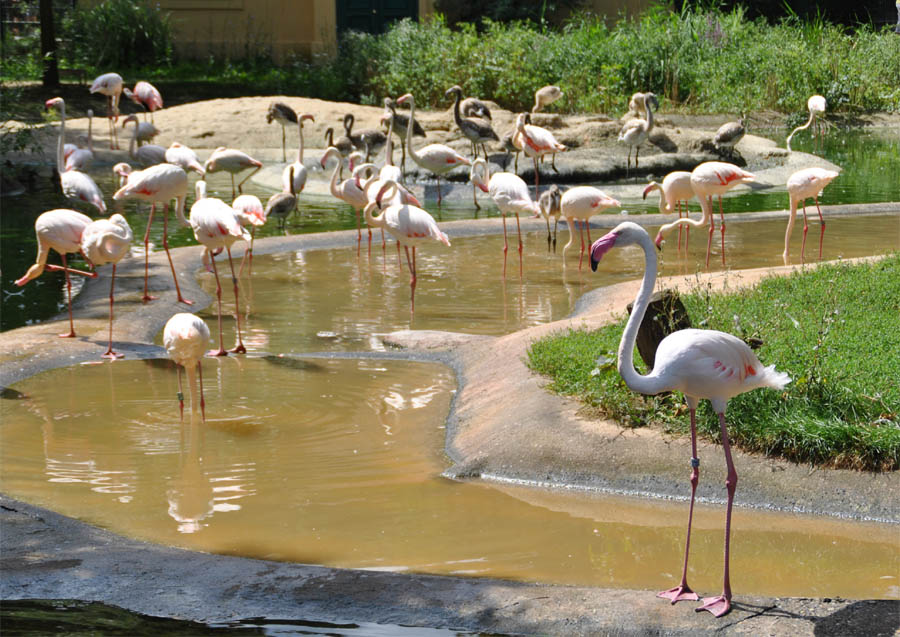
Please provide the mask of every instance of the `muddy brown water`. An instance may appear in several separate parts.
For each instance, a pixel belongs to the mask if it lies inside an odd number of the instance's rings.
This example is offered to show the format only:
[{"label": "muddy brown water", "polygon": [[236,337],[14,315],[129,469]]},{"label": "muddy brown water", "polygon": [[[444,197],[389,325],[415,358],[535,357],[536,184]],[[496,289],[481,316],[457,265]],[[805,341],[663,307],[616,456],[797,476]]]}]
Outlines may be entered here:
[{"label": "muddy brown water", "polygon": [[[438,364],[367,358],[302,358],[302,352],[382,350],[379,334],[406,328],[501,334],[566,316],[587,290],[640,275],[643,261],[637,251],[621,251],[602,263],[599,273],[578,269],[577,248],[562,269],[559,256],[547,255],[544,233],[526,234],[523,277],[519,280],[517,252],[511,243],[506,280],[502,279],[502,236],[458,238],[450,249],[438,244],[420,249],[416,313],[410,316],[408,273],[399,267],[392,243],[383,256],[377,242],[371,258],[347,248],[256,257],[252,284],[244,280],[248,356],[203,361],[208,423],[179,422],[175,371],[167,361],[123,361],[47,371],[14,386],[27,397],[2,401],[3,430],[0,475],[6,493],[130,536],[198,550],[345,567],[492,577],[621,588],[662,589],[679,577],[687,505],[509,485],[462,483],[442,478],[444,425],[455,386],[452,370]],[[861,598],[900,598],[900,547],[895,526],[736,509],[732,561],[733,587],[749,594]],[[900,217],[888,215],[828,218],[824,258],[864,256],[898,248]],[[730,268],[780,264],[784,220],[728,224],[725,247]],[[720,588],[724,510],[701,504],[695,518],[690,577],[695,588],[708,592]],[[677,235],[663,250],[662,273],[694,272],[705,255],[705,233],[693,233],[688,257],[677,254]],[[811,225],[806,258],[818,253],[818,227]],[[720,268],[717,230],[711,266]],[[233,321],[226,318],[226,341],[233,339]],[[233,307],[230,286],[225,287],[226,310]],[[215,327],[214,306],[203,315]],[[203,284],[212,292],[212,276],[203,274]],[[799,258],[799,227],[793,252]]]}]

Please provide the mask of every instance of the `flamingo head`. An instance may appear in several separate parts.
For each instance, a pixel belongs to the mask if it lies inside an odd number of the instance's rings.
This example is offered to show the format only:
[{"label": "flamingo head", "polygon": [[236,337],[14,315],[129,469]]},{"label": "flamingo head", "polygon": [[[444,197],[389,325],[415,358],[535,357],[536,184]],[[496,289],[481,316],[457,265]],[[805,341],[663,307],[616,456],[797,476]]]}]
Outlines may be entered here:
[{"label": "flamingo head", "polygon": [[396,182],[392,180],[386,180],[379,190],[376,197],[375,202],[380,209],[381,205],[381,201],[386,192],[391,189],[395,189],[398,187]]},{"label": "flamingo head", "polygon": [[450,97],[448,96],[455,95],[462,95],[462,88],[458,85],[454,85],[445,91],[445,96]]},{"label": "flamingo head", "polygon": [[590,251],[590,263],[592,271],[596,271],[598,263],[607,252],[614,247],[619,236],[617,229],[608,233],[594,242],[591,246]]},{"label": "flamingo head", "polygon": [[52,108],[57,108],[64,107],[64,99],[61,97],[55,97],[45,101],[45,110],[49,110]]},{"label": "flamingo head", "polygon": [[137,127],[138,120],[136,114],[132,114],[123,119],[122,128],[125,128],[126,124],[130,122],[134,122]]},{"label": "flamingo head", "polygon": [[115,164],[112,170],[114,173],[120,177],[126,178],[133,171],[132,167],[128,164],[124,162],[119,163]]},{"label": "flamingo head", "polygon": [[596,272],[597,265],[604,255],[610,250],[615,247],[630,245],[641,242],[643,238],[649,239],[646,231],[640,226],[632,222],[623,222],[611,231],[593,243],[590,249],[591,269]]},{"label": "flamingo head", "polygon": [[309,113],[305,113],[301,115],[300,116],[298,120],[300,124],[301,128],[302,126],[302,122],[305,120],[315,121],[314,116],[314,115]]},{"label": "flamingo head", "polygon": [[659,251],[662,249],[662,245],[664,238],[661,229],[657,234],[654,240],[654,243]]},{"label": "flamingo head", "polygon": [[366,157],[363,153],[359,151],[354,151],[356,152],[351,153],[348,158],[349,162],[349,168],[352,172],[355,167],[357,162],[361,161]]},{"label": "flamingo head", "polygon": [[652,182],[644,189],[643,194],[643,199],[646,199],[649,193],[653,191],[655,189],[660,188],[659,184],[656,182]]},{"label": "flamingo head", "polygon": [[408,101],[412,102],[413,101],[413,97],[411,93],[407,93],[402,96],[396,100],[397,105],[402,105]]}]

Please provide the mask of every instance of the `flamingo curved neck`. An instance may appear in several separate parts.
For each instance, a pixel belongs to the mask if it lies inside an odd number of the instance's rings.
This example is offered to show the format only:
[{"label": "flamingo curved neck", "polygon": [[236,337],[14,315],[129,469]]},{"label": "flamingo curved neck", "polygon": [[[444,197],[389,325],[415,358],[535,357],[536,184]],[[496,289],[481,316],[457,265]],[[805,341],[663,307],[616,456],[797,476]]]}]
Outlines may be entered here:
[{"label": "flamingo curved neck", "polygon": [[66,113],[65,115],[65,106],[62,102],[59,109],[61,119],[60,124],[60,133],[58,142],[57,159],[57,168],[59,173],[62,174],[65,170],[64,146]]},{"label": "flamingo curved neck", "polygon": [[302,165],[303,159],[304,147],[303,130],[302,119],[298,118],[299,141],[299,145],[297,159],[297,163]]},{"label": "flamingo curved neck", "polygon": [[645,99],[644,103],[647,123],[646,130],[648,134],[652,129],[654,125],[654,120],[652,108],[651,108],[649,99]]},{"label": "flamingo curved neck", "polygon": [[384,219],[384,211],[376,217],[372,214],[373,209],[378,206],[374,201],[364,207],[364,216],[367,223],[372,227],[384,227],[385,224]]},{"label": "flamingo curved neck", "polygon": [[812,123],[814,119],[815,115],[815,111],[810,111],[810,116],[806,123],[794,129],[788,137],[786,141],[787,150],[791,151],[790,143],[795,133],[801,130],[804,130],[809,127]]},{"label": "flamingo curved neck", "polygon": [[634,303],[633,309],[622,336],[618,351],[618,371],[629,388],[639,393],[650,395],[656,394],[666,389],[658,380],[652,371],[648,376],[642,376],[635,370],[633,362],[633,354],[637,333],[650,301],[657,275],[657,259],[653,243],[647,234],[641,234],[638,245],[643,249],[645,257],[645,270],[641,286]]},{"label": "flamingo curved neck", "polygon": [[339,195],[338,182],[339,172],[342,165],[342,159],[339,152],[334,153],[329,154],[337,156],[337,162],[332,175],[330,183],[330,191],[332,195],[340,199],[344,199]]},{"label": "flamingo curved neck", "polygon": [[462,128],[462,120],[460,112],[461,91],[454,91],[455,95],[454,112],[454,118],[455,122],[460,129]]},{"label": "flamingo curved neck", "polygon": [[415,104],[414,99],[411,94],[409,98],[410,106],[410,110],[409,119],[407,125],[407,133],[405,142],[407,147],[407,151],[411,158],[417,163],[421,163],[421,157],[414,149],[412,145],[414,118]]}]

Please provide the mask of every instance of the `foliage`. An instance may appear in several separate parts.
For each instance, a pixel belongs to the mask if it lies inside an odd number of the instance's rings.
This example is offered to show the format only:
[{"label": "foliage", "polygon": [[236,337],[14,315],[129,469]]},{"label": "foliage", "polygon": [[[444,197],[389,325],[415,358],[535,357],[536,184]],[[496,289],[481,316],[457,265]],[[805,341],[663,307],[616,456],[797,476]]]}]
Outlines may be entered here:
[{"label": "foliage", "polygon": [[60,51],[70,66],[104,70],[134,68],[145,66],[168,66],[172,60],[172,33],[169,14],[145,1],[121,0],[107,0],[89,8],[77,8],[66,15],[62,25],[62,36],[68,43]]},{"label": "foliage", "polygon": [[[900,469],[900,363],[900,324],[896,320],[900,307],[900,254],[894,254],[877,263],[858,265],[827,265],[810,271],[766,279],[753,289],[728,294],[699,290],[682,298],[695,325],[761,339],[760,360],[790,374],[792,381],[783,392],[758,390],[735,396],[728,404],[729,432],[733,442],[744,449],[816,464],[877,470]],[[628,390],[614,366],[617,347],[624,326],[624,322],[591,332],[580,330],[535,341],[529,351],[529,366],[551,378],[550,390],[579,396],[588,406],[628,426],[659,425],[670,431],[686,431],[687,419],[682,400],[673,394],[646,398]],[[698,411],[698,429],[709,439],[718,439],[718,421],[705,400]]]}]

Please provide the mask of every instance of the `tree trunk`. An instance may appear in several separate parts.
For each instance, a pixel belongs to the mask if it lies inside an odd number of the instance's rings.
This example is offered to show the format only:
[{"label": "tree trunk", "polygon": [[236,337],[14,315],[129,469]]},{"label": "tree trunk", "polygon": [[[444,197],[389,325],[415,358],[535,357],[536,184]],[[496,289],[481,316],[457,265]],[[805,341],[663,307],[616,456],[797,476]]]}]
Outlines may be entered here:
[{"label": "tree trunk", "polygon": [[[641,357],[651,371],[655,362],[655,353],[660,342],[668,335],[675,331],[692,327],[690,319],[677,293],[671,289],[652,294],[650,302],[637,334],[636,344]],[[633,302],[626,307],[630,315],[632,311]]]},{"label": "tree trunk", "polygon": [[40,0],[39,10],[40,14],[41,35],[42,73],[42,86],[47,87],[56,87],[60,85],[59,77],[56,40],[55,35],[52,0]]}]

